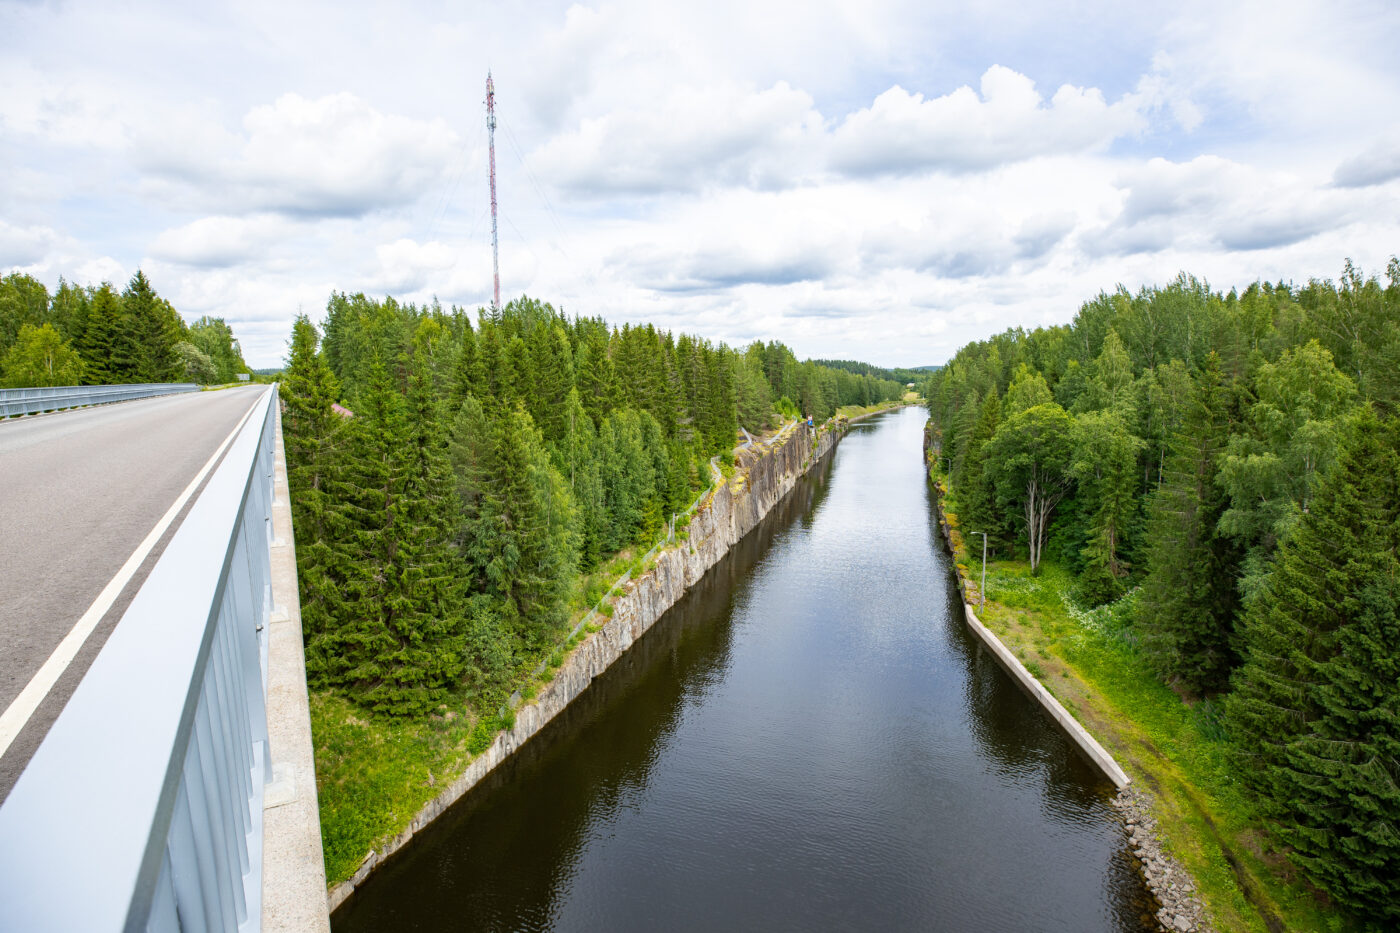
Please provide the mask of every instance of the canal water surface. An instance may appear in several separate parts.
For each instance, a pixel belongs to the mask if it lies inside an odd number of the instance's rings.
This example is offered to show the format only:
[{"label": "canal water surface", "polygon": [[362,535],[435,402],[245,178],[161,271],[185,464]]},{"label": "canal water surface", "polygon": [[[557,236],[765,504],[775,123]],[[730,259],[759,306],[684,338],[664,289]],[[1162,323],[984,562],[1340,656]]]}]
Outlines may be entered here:
[{"label": "canal water surface", "polygon": [[1150,929],[1150,905],[1110,805],[1113,790],[966,631],[921,459],[922,409],[910,408],[859,423],[823,463],[581,698],[365,883],[333,917],[335,932],[422,930],[758,930],[1137,931]]}]

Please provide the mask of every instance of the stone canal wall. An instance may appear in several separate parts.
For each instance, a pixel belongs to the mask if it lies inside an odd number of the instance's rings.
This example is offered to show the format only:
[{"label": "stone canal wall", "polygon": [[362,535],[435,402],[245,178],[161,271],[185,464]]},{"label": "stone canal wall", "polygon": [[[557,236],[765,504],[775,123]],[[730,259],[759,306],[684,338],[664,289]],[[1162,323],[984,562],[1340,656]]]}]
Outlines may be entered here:
[{"label": "stone canal wall", "polygon": [[813,435],[799,424],[767,443],[759,442],[735,452],[736,470],[733,479],[717,484],[693,514],[687,528],[688,539],[658,553],[650,570],[628,583],[615,604],[612,618],[575,648],[535,700],[517,708],[514,727],[499,734],[489,748],[470,763],[465,772],[418,812],[407,829],[368,855],[352,878],[329,890],[329,910],[335,910],[373,871],[537,733],[634,644],[672,606],[794,487],[801,475],[835,448],[848,426],[846,419],[831,419]]}]

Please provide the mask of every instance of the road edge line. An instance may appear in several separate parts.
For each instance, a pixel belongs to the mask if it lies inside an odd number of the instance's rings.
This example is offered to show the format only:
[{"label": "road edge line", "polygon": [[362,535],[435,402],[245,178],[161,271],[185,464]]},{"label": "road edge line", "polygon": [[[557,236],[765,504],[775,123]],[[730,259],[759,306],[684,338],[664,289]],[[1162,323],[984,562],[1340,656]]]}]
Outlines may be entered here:
[{"label": "road edge line", "polygon": [[256,404],[256,399],[232,431],[118,571],[26,685],[0,716],[0,757],[5,754],[68,667],[162,536],[247,422]]}]

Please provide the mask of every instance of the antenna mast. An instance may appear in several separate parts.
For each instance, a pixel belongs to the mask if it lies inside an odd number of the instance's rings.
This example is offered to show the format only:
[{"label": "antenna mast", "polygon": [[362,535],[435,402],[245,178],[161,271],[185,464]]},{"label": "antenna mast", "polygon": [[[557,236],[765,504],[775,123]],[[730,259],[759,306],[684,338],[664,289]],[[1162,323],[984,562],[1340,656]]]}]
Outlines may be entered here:
[{"label": "antenna mast", "polygon": [[497,207],[496,178],[494,143],[494,131],[496,127],[496,119],[494,111],[494,85],[489,69],[486,84],[487,123],[489,143],[489,167],[493,261],[494,295],[492,309],[495,314],[499,314],[501,309],[498,250]]}]

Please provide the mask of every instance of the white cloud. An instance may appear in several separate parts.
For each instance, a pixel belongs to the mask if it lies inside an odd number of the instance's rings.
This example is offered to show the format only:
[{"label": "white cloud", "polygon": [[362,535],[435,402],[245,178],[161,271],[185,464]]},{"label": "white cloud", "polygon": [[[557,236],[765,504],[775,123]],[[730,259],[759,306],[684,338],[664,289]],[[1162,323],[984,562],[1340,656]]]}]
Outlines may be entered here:
[{"label": "white cloud", "polygon": [[1362,152],[1341,163],[1334,172],[1333,179],[1335,184],[1345,187],[1367,187],[1384,183],[1400,177],[1400,137],[1378,141]]},{"label": "white cloud", "polygon": [[965,85],[946,95],[930,99],[896,85],[876,98],[871,106],[848,116],[834,134],[832,162],[839,169],[852,174],[908,173],[932,169],[956,172],[977,171],[1039,155],[1099,151],[1115,139],[1141,130],[1145,123],[1135,98],[1126,97],[1110,105],[1099,90],[1062,85],[1047,104],[1029,77],[997,64],[982,74],[979,94]]},{"label": "white cloud", "polygon": [[276,216],[263,214],[250,217],[211,216],[160,233],[151,244],[150,253],[156,258],[193,266],[216,267],[234,266],[262,258],[272,245],[293,235],[297,224]]},{"label": "white cloud", "polygon": [[1086,234],[1083,242],[1092,252],[1111,255],[1181,248],[1251,251],[1295,244],[1324,231],[1347,226],[1356,214],[1357,200],[1349,193],[1312,185],[1287,173],[1267,172],[1216,156],[1202,156],[1181,164],[1158,158],[1123,171],[1116,183],[1125,195],[1121,212],[1109,223]]},{"label": "white cloud", "polygon": [[31,267],[41,262],[49,255],[60,240],[59,234],[50,227],[36,225],[24,227],[17,226],[0,219],[0,269]]},{"label": "white cloud", "polygon": [[137,157],[142,168],[151,173],[152,189],[168,198],[185,198],[192,191],[201,203],[218,207],[223,213],[276,212],[298,217],[356,217],[379,210],[408,206],[444,180],[454,161],[460,158],[457,136],[442,119],[423,121],[383,112],[355,95],[344,92],[313,98],[290,92],[249,110],[243,118],[240,133],[231,133],[196,119],[176,140],[147,131],[139,137]]},{"label": "white cloud", "polygon": [[616,109],[600,117],[583,119],[577,128],[552,138],[533,157],[539,173],[576,196],[609,197],[621,193],[648,194],[694,190],[712,184],[766,188],[787,186],[811,170],[811,147],[820,143],[823,122],[809,95],[781,82],[757,92],[730,85],[675,88],[651,110]]},{"label": "white cloud", "polygon": [[490,299],[491,269],[481,82],[494,69],[502,124],[498,136],[502,294],[530,293],[580,313],[656,323],[730,341],[782,338],[802,356],[857,356],[884,363],[935,363],[969,339],[1010,326],[1064,321],[1098,289],[1165,281],[1184,268],[1227,288],[1254,279],[1335,275],[1345,255],[1378,272],[1400,242],[1396,147],[1384,119],[1400,110],[1400,10],[1368,0],[1190,0],[1163,12],[1100,0],[1042,5],[875,0],[865,3],[721,0],[683,6],[620,0],[506,6],[329,2],[183,5],[146,0],[118,9],[90,0],[51,5],[0,5],[0,87],[0,261],[45,279],[123,282],[139,265],[187,317],[213,313],[229,319],[256,365],[277,363],[298,308],[316,315],[332,289],[476,306]]},{"label": "white cloud", "polygon": [[118,290],[122,289],[131,276],[126,266],[118,260],[109,256],[102,256],[82,263],[76,267],[74,281],[78,283],[95,285],[105,282],[113,284]]}]

